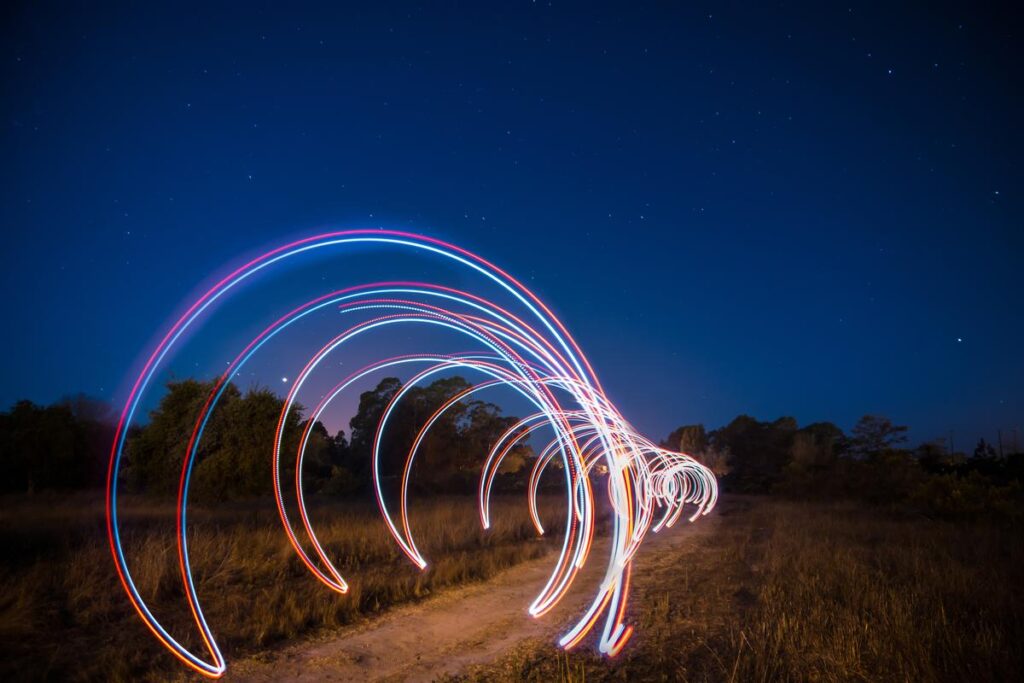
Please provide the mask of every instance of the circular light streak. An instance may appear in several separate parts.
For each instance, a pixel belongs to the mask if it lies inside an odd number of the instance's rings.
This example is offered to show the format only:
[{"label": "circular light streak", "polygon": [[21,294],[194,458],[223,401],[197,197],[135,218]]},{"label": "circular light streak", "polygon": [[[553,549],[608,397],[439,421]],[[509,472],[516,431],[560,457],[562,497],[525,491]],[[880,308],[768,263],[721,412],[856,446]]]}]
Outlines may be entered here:
[{"label": "circular light streak", "polygon": [[[268,456],[273,458],[275,498],[285,534],[302,562],[318,580],[337,593],[346,593],[349,586],[320,543],[307,512],[301,474],[311,428],[334,399],[366,375],[405,365],[415,372],[388,403],[377,427],[372,450],[372,474],[376,499],[388,530],[404,554],[421,570],[429,565],[415,543],[408,514],[408,490],[415,456],[432,425],[461,399],[499,385],[516,392],[536,410],[507,429],[485,455],[477,493],[481,526],[490,528],[490,492],[502,462],[522,440],[547,430],[551,436],[532,467],[528,489],[529,514],[539,534],[545,533],[536,506],[540,477],[556,457],[564,474],[567,500],[565,537],[549,578],[528,610],[534,618],[545,615],[563,598],[591,554],[595,529],[595,472],[608,477],[603,489],[612,510],[611,537],[603,576],[590,606],[557,642],[566,649],[574,647],[604,618],[598,641],[598,650],[612,657],[620,652],[633,632],[624,619],[633,557],[646,535],[674,525],[691,504],[690,522],[710,511],[718,498],[714,475],[690,456],[662,449],[638,433],[608,400],[594,371],[570,333],[545,304],[520,282],[493,264],[461,248],[429,237],[390,230],[354,230],[323,234],[289,243],[255,258],[220,280],[185,311],[151,352],[126,399],[111,448],[106,501],[108,539],[119,578],[135,610],[152,633],[179,661],[212,679],[224,674],[226,663],[201,609],[190,567],[186,531],[188,490],[203,431],[231,378],[271,339],[308,314],[335,308],[345,322],[342,331],[313,354],[300,373],[280,378],[288,390]],[[117,483],[128,431],[144,393],[183,335],[214,302],[228,295],[256,273],[313,250],[369,243],[437,255],[494,283],[513,297],[518,314],[472,293],[430,283],[386,282],[360,285],[322,295],[285,314],[248,343],[216,381],[194,425],[181,470],[176,518],[179,571],[188,603],[207,654],[198,655],[175,639],[152,613],[134,583],[120,540]],[[315,557],[306,552],[285,509],[282,469],[284,424],[300,390],[328,356],[340,354],[350,340],[397,326],[420,326],[445,329],[462,337],[478,350],[451,354],[422,353],[382,359],[351,374],[329,391],[310,414],[295,454],[295,492],[302,530]],[[422,425],[407,453],[397,505],[387,503],[381,484],[380,463],[383,439],[395,407],[414,386],[453,368],[479,375],[483,379],[447,400]]]}]

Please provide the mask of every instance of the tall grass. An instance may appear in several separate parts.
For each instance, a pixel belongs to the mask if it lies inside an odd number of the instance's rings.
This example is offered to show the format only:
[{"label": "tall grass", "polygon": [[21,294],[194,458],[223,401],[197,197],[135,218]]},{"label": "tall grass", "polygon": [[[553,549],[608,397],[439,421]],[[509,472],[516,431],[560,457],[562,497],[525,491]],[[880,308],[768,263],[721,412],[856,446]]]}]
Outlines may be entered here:
[{"label": "tall grass", "polygon": [[[482,532],[472,498],[448,498],[415,504],[411,515],[414,537],[430,564],[426,572],[417,571],[397,550],[374,505],[330,503],[317,505],[313,515],[318,537],[351,586],[348,595],[337,595],[315,580],[294,554],[272,505],[250,504],[190,511],[189,549],[199,597],[218,641],[229,657],[308,633],[350,623],[400,603],[420,599],[444,587],[487,578],[506,567],[542,555],[551,547],[538,539],[526,513],[525,499],[494,499],[491,530]],[[8,549],[0,576],[0,677],[5,680],[44,679],[60,680],[161,678],[177,670],[176,660],[162,650],[135,616],[117,580],[106,543],[101,503],[79,497],[71,500],[10,498],[3,500],[0,539]],[[178,638],[196,651],[202,650],[184,599],[177,567],[172,507],[128,499],[123,507],[124,544],[135,583],[162,623]],[[542,500],[540,507],[546,528],[559,532],[565,516],[561,500]]]},{"label": "tall grass", "polygon": [[774,532],[765,546],[756,606],[749,621],[733,628],[733,646],[737,653],[737,680],[817,680],[998,681],[1014,679],[1022,662],[1019,643],[1024,636],[1024,544],[1012,530],[991,526],[930,521],[923,518],[864,513],[859,509],[837,507],[823,513],[810,505],[772,506],[768,520]]},{"label": "tall grass", "polygon": [[637,562],[631,615],[639,630],[618,660],[601,659],[587,642],[566,659],[548,642],[528,642],[499,662],[475,670],[457,680],[514,681],[1017,681],[1024,659],[1024,539],[1014,528],[965,522],[933,521],[920,516],[847,504],[796,503],[726,497],[721,503],[713,533],[693,536],[693,542],[667,552],[642,553]]}]

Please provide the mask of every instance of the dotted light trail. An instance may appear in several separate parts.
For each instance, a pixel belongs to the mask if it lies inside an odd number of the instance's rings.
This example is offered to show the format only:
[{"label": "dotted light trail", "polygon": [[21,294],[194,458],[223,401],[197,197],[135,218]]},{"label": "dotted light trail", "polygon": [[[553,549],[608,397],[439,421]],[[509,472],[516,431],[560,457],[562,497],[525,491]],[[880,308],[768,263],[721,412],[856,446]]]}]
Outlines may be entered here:
[{"label": "dotted light trail", "polygon": [[[690,505],[690,522],[709,512],[717,500],[717,485],[712,472],[688,455],[664,450],[639,434],[611,404],[586,358],[566,328],[529,289],[501,269],[464,249],[424,236],[385,230],[357,230],[324,234],[290,243],[257,257],[229,274],[192,304],[151,352],[123,407],[111,450],[107,484],[107,526],[111,550],[122,585],[139,616],[157,639],[183,663],[207,677],[218,678],[227,667],[200,604],[192,577],[186,532],[188,491],[203,432],[230,380],[270,340],[300,319],[319,311],[334,310],[342,316],[339,331],[303,363],[301,372],[280,377],[288,391],[268,455],[273,458],[274,492],[284,532],[302,562],[316,578],[333,591],[346,594],[349,586],[322,546],[307,512],[301,474],[312,427],[333,401],[366,376],[391,368],[406,368],[413,373],[384,408],[372,445],[372,475],[377,504],[390,534],[407,558],[423,571],[429,566],[413,538],[408,513],[408,494],[413,463],[430,428],[460,400],[498,386],[513,391],[532,406],[532,413],[507,429],[481,458],[483,462],[477,495],[481,525],[489,529],[491,489],[503,461],[522,440],[538,434],[545,442],[530,473],[527,505],[538,534],[545,533],[537,511],[538,482],[548,465],[557,459],[562,469],[567,499],[565,536],[550,576],[528,610],[532,617],[543,617],[566,595],[579,571],[591,557],[596,521],[595,495],[608,497],[612,526],[605,571],[590,605],[558,641],[565,650],[576,646],[603,621],[596,645],[607,656],[619,654],[633,632],[625,617],[632,560],[646,535],[674,525]],[[119,536],[117,483],[128,433],[145,391],[183,335],[212,304],[240,288],[250,276],[313,250],[367,244],[440,256],[470,276],[481,276],[513,297],[515,312],[469,292],[423,282],[384,282],[361,285],[324,294],[283,315],[244,346],[215,383],[197,419],[184,456],[178,489],[177,542],[180,577],[206,653],[197,654],[172,637],[150,610],[133,581]],[[472,351],[447,354],[419,353],[380,359],[348,375],[328,391],[309,415],[296,452],[283,452],[285,421],[305,383],[319,371],[335,368],[348,342],[401,327],[439,328],[458,335]],[[464,370],[482,379],[446,401],[422,424],[406,455],[397,502],[386,500],[381,481],[382,444],[394,409],[409,391],[440,373]],[[285,510],[285,491],[294,486],[300,519],[293,521]],[[286,483],[281,477],[283,458],[294,458],[294,482]]]}]

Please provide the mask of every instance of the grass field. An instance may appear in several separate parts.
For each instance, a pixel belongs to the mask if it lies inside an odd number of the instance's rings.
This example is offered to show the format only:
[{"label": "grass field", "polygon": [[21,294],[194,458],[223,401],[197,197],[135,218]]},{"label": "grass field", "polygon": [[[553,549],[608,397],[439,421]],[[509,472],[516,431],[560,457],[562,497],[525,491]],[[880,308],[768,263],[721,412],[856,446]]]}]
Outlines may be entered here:
[{"label": "grass field", "polygon": [[849,504],[804,504],[726,497],[721,504],[715,533],[696,537],[694,545],[674,560],[651,566],[638,559],[631,611],[639,630],[618,660],[610,664],[584,643],[578,653],[560,654],[548,643],[528,642],[499,661],[455,680],[469,681],[1016,681],[1024,661],[1024,539],[1014,529],[945,522]]},{"label": "grass field", "polygon": [[[1011,527],[936,521],[908,513],[849,504],[807,504],[725,496],[713,516],[697,523],[715,525],[668,555],[661,552],[637,560],[629,613],[638,631],[622,655],[612,663],[597,656],[588,640],[570,655],[560,654],[549,641],[525,641],[492,664],[473,669],[457,681],[963,681],[1013,681],[1024,662],[1019,644],[1024,636],[1024,540]],[[191,541],[200,596],[223,649],[233,658],[365,619],[391,606],[420,599],[443,588],[487,578],[506,567],[547,553],[551,545],[536,540],[520,498],[498,500],[493,532],[481,533],[471,499],[450,498],[416,506],[413,527],[432,568],[422,575],[400,557],[373,507],[335,504],[320,505],[316,514],[325,545],[353,586],[349,596],[336,596],[310,577],[287,544],[273,508],[249,504],[195,512]],[[114,575],[103,533],[102,509],[94,500],[5,499],[1,527],[5,550],[0,599],[0,679],[158,679],[181,676],[178,663],[161,649],[132,613]],[[177,583],[173,534],[167,507],[128,501],[125,527],[139,585],[162,619],[189,643],[196,645]],[[544,500],[543,515],[553,530],[560,530],[561,500]]]},{"label": "grass field", "polygon": [[[358,621],[394,605],[419,599],[445,587],[488,578],[502,569],[548,552],[550,541],[539,541],[527,515],[523,498],[493,500],[492,530],[481,532],[473,498],[447,498],[413,506],[411,517],[418,544],[432,565],[422,574],[397,550],[374,505],[319,504],[314,515],[318,536],[351,586],[348,595],[336,595],[312,577],[289,546],[273,505],[248,504],[191,511],[190,553],[201,602],[223,650],[234,656],[317,631]],[[0,580],[0,680],[121,680],[162,679],[179,673],[181,666],[152,637],[133,611],[117,580],[106,540],[102,503],[94,498],[7,498],[3,500],[0,535],[5,550]],[[129,500],[123,504],[123,526],[129,563],[141,593],[171,632],[198,652],[202,648],[188,614],[177,570],[173,507]],[[565,516],[559,500],[541,500],[541,516],[554,532],[560,530]]]}]

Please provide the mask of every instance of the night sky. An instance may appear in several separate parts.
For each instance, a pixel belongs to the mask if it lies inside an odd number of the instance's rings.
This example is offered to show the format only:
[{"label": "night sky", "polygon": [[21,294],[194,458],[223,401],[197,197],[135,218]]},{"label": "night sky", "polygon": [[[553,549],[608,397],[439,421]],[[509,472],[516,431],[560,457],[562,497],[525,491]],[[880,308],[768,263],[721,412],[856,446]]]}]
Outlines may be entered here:
[{"label": "night sky", "polygon": [[5,330],[0,339],[0,405],[25,397],[44,403],[78,391],[115,401],[140,353],[200,283],[246,254],[325,229],[383,227],[427,233],[472,249],[522,278],[557,310],[582,345],[622,413],[655,440],[683,422],[719,426],[741,412],[763,419],[833,420],[847,430],[862,413],[885,413],[922,441],[955,431],[958,449],[1024,425],[1024,284],[1022,260],[1020,23],[1010,15],[965,4],[910,8],[802,5],[669,7],[518,2],[481,9],[476,3],[277,9],[201,8],[6,6],[3,11],[0,213]]}]

